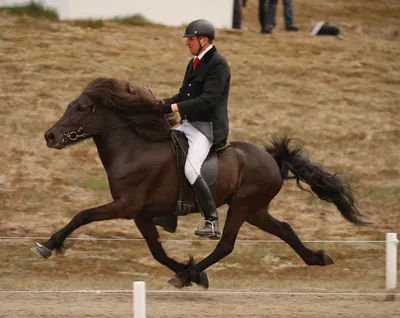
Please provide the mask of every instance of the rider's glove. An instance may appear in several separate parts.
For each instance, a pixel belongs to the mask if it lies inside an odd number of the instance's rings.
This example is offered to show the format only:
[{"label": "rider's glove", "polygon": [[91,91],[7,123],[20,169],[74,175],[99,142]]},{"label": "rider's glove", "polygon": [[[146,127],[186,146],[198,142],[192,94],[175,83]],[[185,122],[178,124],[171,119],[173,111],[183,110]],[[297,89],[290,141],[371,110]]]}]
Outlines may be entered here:
[{"label": "rider's glove", "polygon": [[167,114],[172,113],[172,111],[171,104],[165,104],[158,102],[157,103],[155,107],[155,109],[159,111],[159,112],[163,114]]}]

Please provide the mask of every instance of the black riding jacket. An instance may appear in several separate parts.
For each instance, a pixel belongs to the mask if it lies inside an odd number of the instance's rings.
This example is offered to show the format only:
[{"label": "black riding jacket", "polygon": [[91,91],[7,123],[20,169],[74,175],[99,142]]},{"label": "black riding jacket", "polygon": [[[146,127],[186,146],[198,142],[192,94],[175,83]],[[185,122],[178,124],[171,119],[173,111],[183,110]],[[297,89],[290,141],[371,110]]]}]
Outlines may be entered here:
[{"label": "black riding jacket", "polygon": [[223,56],[213,47],[202,57],[194,71],[192,70],[193,66],[193,58],[188,64],[181,88],[177,94],[170,98],[164,99],[164,102],[170,104],[177,103],[181,117],[191,122],[211,122],[213,130],[213,144],[218,148],[224,146],[227,141],[229,131],[228,112],[228,107],[227,107],[231,76],[229,65]]}]

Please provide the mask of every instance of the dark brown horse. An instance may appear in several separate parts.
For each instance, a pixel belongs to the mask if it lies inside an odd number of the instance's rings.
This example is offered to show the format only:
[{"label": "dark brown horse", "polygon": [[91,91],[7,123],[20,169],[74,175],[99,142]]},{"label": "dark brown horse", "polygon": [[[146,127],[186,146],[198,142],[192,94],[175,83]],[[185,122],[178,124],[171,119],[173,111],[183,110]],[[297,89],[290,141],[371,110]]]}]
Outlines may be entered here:
[{"label": "dark brown horse", "polygon": [[219,173],[217,180],[211,188],[217,206],[228,204],[229,208],[222,236],[214,251],[195,265],[192,259],[186,264],[180,263],[167,256],[159,240],[159,236],[153,221],[154,217],[174,215],[179,191],[179,182],[174,155],[170,142],[170,125],[163,115],[154,110],[155,101],[146,89],[136,88],[125,81],[109,78],[98,78],[89,84],[80,96],[69,104],[65,114],[44,134],[48,147],[61,149],[88,138],[93,138],[107,174],[113,201],[107,204],[81,211],[63,228],[51,236],[49,240],[38,245],[32,250],[47,259],[54,249],[61,250],[65,239],[78,228],[91,222],[122,218],[133,219],[146,241],[154,258],[177,274],[169,282],[174,286],[180,288],[194,282],[208,288],[208,279],[204,270],[232,252],[239,229],[246,222],[278,237],[291,246],[307,265],[325,266],[334,263],[322,250],[314,251],[304,246],[289,224],[276,219],[269,214],[268,208],[271,201],[279,192],[285,179],[289,179],[289,171],[293,174],[298,186],[302,189],[300,181],[307,184],[320,199],[334,204],[346,220],[359,225],[368,224],[359,219],[360,215],[349,187],[334,174],[329,174],[303,154],[301,146],[289,147],[290,137],[272,138],[272,146],[262,149],[248,143],[235,141],[226,149],[218,153]]}]

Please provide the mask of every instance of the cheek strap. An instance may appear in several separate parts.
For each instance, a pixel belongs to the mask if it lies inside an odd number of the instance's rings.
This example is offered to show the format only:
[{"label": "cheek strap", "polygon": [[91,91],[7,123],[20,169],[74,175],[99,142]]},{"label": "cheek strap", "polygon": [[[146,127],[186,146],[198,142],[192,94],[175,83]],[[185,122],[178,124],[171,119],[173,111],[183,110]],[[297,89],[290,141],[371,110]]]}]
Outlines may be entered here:
[{"label": "cheek strap", "polygon": [[198,37],[196,37],[199,44],[199,49],[197,53],[196,54],[197,57],[202,50],[203,48],[203,46],[200,41]]}]

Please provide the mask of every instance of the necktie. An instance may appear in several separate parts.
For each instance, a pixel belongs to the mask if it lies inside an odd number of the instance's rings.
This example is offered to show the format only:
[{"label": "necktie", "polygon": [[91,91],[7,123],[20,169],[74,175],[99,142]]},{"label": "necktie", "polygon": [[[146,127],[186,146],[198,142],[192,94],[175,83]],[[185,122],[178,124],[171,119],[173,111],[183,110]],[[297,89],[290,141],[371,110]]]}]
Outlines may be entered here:
[{"label": "necktie", "polygon": [[193,67],[193,72],[195,70],[199,61],[199,58],[196,56],[194,60]]}]

